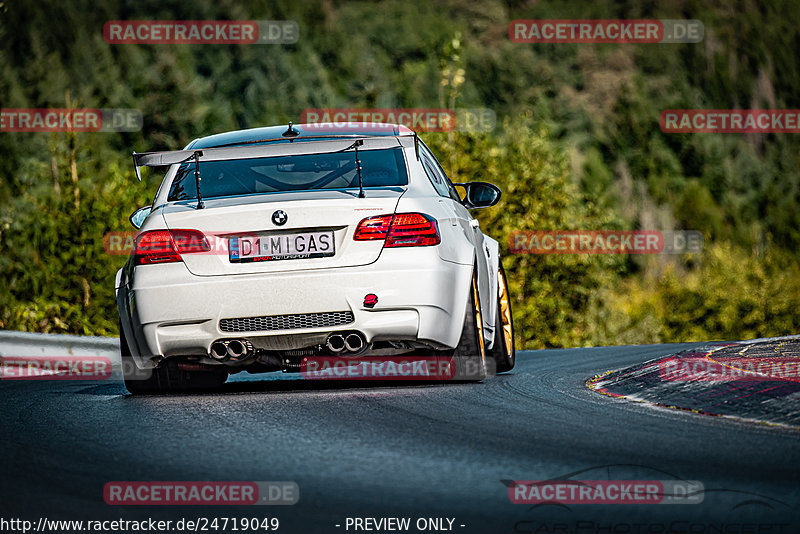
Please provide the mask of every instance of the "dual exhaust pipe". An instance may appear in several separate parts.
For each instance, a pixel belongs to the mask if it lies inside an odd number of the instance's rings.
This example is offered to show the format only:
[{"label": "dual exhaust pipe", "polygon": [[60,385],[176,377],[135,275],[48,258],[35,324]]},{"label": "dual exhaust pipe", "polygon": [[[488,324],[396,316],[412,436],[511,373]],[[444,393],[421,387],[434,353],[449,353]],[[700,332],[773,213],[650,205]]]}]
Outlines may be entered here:
[{"label": "dual exhaust pipe", "polygon": [[[241,361],[245,359],[254,352],[252,345],[249,341],[237,339],[219,340],[212,343],[210,349],[209,356],[213,359],[219,362],[234,361]],[[329,335],[326,341],[326,346],[329,351],[334,354],[349,353],[360,353],[366,346],[366,341],[362,334],[358,332],[351,332],[349,333],[336,333]]]},{"label": "dual exhaust pipe", "polygon": [[231,340],[217,341],[211,344],[210,353],[210,357],[219,362],[224,362],[229,360],[240,361],[248,357],[252,351],[252,347],[249,342],[242,340],[235,339]]},{"label": "dual exhaust pipe", "polygon": [[326,346],[329,351],[335,354],[339,354],[344,352],[355,353],[359,352],[365,348],[366,343],[364,338],[361,333],[351,332],[352,333],[339,334],[335,333],[330,335],[327,339]]}]

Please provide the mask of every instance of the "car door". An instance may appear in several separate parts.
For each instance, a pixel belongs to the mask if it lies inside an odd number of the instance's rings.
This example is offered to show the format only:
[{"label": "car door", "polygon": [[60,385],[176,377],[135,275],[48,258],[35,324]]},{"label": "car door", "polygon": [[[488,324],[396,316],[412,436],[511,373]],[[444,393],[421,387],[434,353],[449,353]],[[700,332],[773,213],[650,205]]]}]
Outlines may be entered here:
[{"label": "car door", "polygon": [[492,316],[493,305],[489,296],[495,294],[490,290],[492,277],[489,272],[489,251],[478,222],[463,204],[455,188],[434,156],[424,143],[420,142],[420,159],[426,173],[439,194],[442,202],[454,215],[454,223],[458,225],[468,241],[472,243],[476,252],[478,283],[481,309],[485,311],[482,315],[484,325],[486,329]]}]

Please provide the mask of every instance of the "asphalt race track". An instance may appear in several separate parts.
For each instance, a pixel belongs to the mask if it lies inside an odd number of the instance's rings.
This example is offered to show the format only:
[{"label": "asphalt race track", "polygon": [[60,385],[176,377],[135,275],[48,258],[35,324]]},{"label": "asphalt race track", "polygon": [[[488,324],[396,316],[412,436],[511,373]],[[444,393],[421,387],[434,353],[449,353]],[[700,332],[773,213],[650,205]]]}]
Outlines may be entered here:
[{"label": "asphalt race track", "polygon": [[[236,375],[217,394],[131,397],[120,382],[0,381],[0,449],[3,455],[0,516],[32,519],[162,519],[230,517],[278,517],[279,532],[356,532],[346,518],[409,517],[414,532],[417,518],[450,518],[454,532],[566,532],[597,533],[638,532],[800,532],[800,431],[700,415],[611,398],[589,391],[584,382],[593,375],[673,353],[701,344],[677,344],[519,352],[516,370],[479,384],[376,383],[309,382],[296,375]],[[103,488],[108,481],[294,481],[299,485],[300,501],[293,506],[111,506],[104,503]],[[513,504],[508,497],[509,480],[688,480],[703,483],[702,502],[694,504]]]}]

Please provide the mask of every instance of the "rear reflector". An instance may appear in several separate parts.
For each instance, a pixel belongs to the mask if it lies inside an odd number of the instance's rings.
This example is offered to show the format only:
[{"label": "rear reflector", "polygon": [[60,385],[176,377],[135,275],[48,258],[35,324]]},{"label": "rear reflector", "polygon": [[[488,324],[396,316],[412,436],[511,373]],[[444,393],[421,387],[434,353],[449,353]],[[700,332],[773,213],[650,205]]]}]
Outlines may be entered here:
[{"label": "rear reflector", "polygon": [[441,241],[436,220],[429,216],[419,213],[400,213],[392,215],[386,215],[367,218],[361,221],[356,229],[353,239],[357,241],[374,240],[385,240],[384,247],[390,248],[401,247],[428,246],[438,245]]},{"label": "rear reflector", "polygon": [[146,231],[140,234],[135,238],[134,251],[134,265],[160,264],[182,261],[180,254],[204,252],[209,252],[211,248],[204,234],[198,230],[184,229],[176,229],[172,230],[156,230]]}]

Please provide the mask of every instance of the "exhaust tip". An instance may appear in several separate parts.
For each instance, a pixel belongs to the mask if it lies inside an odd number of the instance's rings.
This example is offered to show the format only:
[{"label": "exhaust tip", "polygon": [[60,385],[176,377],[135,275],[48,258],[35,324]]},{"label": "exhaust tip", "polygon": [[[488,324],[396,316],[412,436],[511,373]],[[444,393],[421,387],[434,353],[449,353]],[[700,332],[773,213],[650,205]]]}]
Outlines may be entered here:
[{"label": "exhaust tip", "polygon": [[363,338],[359,334],[355,333],[351,333],[346,336],[344,341],[345,345],[348,351],[353,352],[358,352],[364,347],[365,343]]},{"label": "exhaust tip", "polygon": [[221,362],[226,361],[229,357],[228,348],[224,342],[217,341],[212,344],[210,350],[210,355],[213,359]]},{"label": "exhaust tip", "polygon": [[331,334],[328,338],[326,342],[326,346],[331,352],[335,353],[339,353],[345,350],[346,346],[345,338],[339,334]]},{"label": "exhaust tip", "polygon": [[227,345],[227,354],[231,359],[235,360],[239,360],[244,359],[247,355],[248,350],[246,345],[242,341],[238,340],[231,340]]}]

